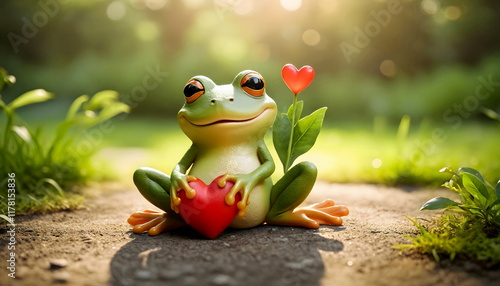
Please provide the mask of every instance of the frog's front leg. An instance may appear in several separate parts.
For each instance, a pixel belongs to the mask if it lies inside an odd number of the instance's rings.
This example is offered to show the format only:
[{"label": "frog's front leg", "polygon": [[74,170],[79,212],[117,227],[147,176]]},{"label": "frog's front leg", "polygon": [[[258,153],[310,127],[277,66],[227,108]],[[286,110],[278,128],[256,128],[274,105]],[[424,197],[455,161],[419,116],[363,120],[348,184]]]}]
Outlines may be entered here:
[{"label": "frog's front leg", "polygon": [[234,175],[230,174],[226,174],[218,180],[218,186],[223,188],[228,180],[235,182],[232,188],[226,196],[225,201],[227,205],[232,205],[235,203],[236,197],[235,195],[239,192],[242,195],[240,200],[237,205],[238,210],[238,215],[241,217],[245,215],[247,208],[249,204],[249,197],[251,192],[259,181],[259,179],[255,179],[255,176],[252,174],[238,174]]},{"label": "frog's front leg", "polygon": [[135,171],[133,179],[135,184],[142,195],[150,202],[157,207],[163,210],[165,212],[161,212],[150,210],[141,211],[133,213],[128,219],[128,223],[134,226],[132,231],[135,233],[141,233],[146,231],[151,235],[156,235],[162,232],[185,226],[186,224],[179,215],[174,212],[171,208],[171,200],[170,195],[171,181],[169,176],[157,170],[149,168],[140,168]]},{"label": "frog's front leg", "polygon": [[337,225],[341,225],[342,221],[341,216],[346,216],[349,212],[345,206],[335,206],[333,201],[329,200],[303,208],[297,208],[306,198],[312,189],[316,180],[317,172],[315,165],[309,162],[301,162],[289,170],[273,187],[271,191],[271,207],[266,218],[266,223],[277,225],[300,226],[311,228],[318,228],[320,224]]}]

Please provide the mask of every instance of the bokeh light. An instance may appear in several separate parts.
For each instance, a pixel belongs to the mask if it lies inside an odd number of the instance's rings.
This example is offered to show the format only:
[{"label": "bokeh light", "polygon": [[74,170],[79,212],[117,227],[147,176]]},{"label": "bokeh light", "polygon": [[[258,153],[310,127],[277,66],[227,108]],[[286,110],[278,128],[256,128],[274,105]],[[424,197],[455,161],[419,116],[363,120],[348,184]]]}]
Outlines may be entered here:
[{"label": "bokeh light", "polygon": [[253,9],[253,2],[251,1],[239,1],[234,7],[234,12],[239,15],[245,15],[251,13]]},{"label": "bokeh light", "polygon": [[321,38],[319,32],[313,29],[308,29],[302,34],[302,38],[305,44],[309,45],[310,46],[315,46],[320,42]]},{"label": "bokeh light", "polygon": [[436,14],[439,10],[440,6],[440,2],[436,0],[422,0],[421,5],[422,10],[426,13],[430,15]]},{"label": "bokeh light", "polygon": [[391,78],[395,77],[397,72],[397,68],[395,64],[392,60],[387,59],[383,61],[382,61],[380,65],[380,72],[385,76],[389,78]]},{"label": "bokeh light", "polygon": [[299,9],[302,5],[302,1],[300,0],[280,0],[280,3],[283,8],[288,11],[295,11]]},{"label": "bokeh light", "polygon": [[454,21],[454,20],[458,20],[462,15],[462,11],[459,7],[455,6],[448,6],[445,10],[444,12],[447,19]]},{"label": "bokeh light", "polygon": [[159,10],[163,8],[167,3],[167,0],[144,0],[146,7],[152,10]]},{"label": "bokeh light", "polygon": [[125,16],[127,8],[126,7],[122,2],[116,1],[112,1],[108,6],[106,10],[106,13],[109,19],[117,21],[122,19]]},{"label": "bokeh light", "polygon": [[382,160],[378,158],[376,158],[372,160],[371,164],[373,168],[377,169],[381,167],[382,165]]}]

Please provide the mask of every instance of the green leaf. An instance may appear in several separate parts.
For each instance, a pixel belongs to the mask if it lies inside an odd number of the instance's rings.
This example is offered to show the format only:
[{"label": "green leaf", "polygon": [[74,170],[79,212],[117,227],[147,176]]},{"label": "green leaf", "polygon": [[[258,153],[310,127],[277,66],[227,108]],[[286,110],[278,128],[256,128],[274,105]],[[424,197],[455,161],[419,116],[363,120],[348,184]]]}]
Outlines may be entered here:
[{"label": "green leaf", "polygon": [[75,99],[71,105],[67,113],[66,120],[68,120],[66,121],[73,120],[78,111],[84,102],[85,103],[89,99],[88,95],[82,95]]},{"label": "green leaf", "polygon": [[121,113],[128,113],[130,110],[130,106],[124,103],[120,102],[116,102],[111,104],[110,104],[103,108],[99,114],[99,121],[101,122],[109,119]]},{"label": "green leaf", "polygon": [[88,110],[81,114],[77,115],[75,118],[75,125],[84,126],[82,127],[89,128],[99,123],[100,123],[99,117],[92,111]]},{"label": "green leaf", "polygon": [[321,130],[322,125],[323,121],[327,108],[323,107],[315,111],[311,114],[299,120],[294,130],[292,146],[291,158],[289,164],[291,166],[296,158],[310,150],[314,144]]},{"label": "green leaf", "polygon": [[482,180],[473,174],[465,172],[463,173],[462,174],[462,182],[467,191],[482,204],[485,205],[489,198],[489,194],[487,189],[485,185]]},{"label": "green leaf", "polygon": [[304,102],[303,101],[299,101],[297,102],[296,102],[295,121],[292,121],[293,117],[293,105],[290,106],[287,113],[288,118],[289,122],[295,122],[295,124],[297,124],[301,117],[302,112],[303,110],[303,106]]},{"label": "green leaf", "polygon": [[472,174],[473,175],[478,178],[484,183],[485,181],[480,172],[472,168],[468,167],[462,167],[458,169],[459,174],[466,173]]},{"label": "green leaf", "polygon": [[447,198],[441,197],[437,197],[430,200],[423,205],[420,209],[421,210],[433,210],[444,209],[449,207],[456,206],[460,205],[460,204],[454,201]]},{"label": "green leaf", "polygon": [[118,92],[111,90],[105,90],[99,92],[94,95],[86,105],[85,108],[87,110],[95,110],[103,108],[109,105],[115,103],[118,97]]},{"label": "green leaf", "polygon": [[35,103],[42,102],[46,101],[52,98],[53,98],[53,94],[46,91],[46,90],[41,89],[37,89],[25,93],[18,97],[10,103],[7,107],[8,108],[12,110],[16,109],[23,106]]},{"label": "green leaf", "polygon": [[285,165],[286,165],[287,156],[288,150],[288,143],[290,138],[291,124],[286,114],[282,113],[276,117],[273,127],[273,144],[278,155],[283,165],[285,170],[287,169]]}]

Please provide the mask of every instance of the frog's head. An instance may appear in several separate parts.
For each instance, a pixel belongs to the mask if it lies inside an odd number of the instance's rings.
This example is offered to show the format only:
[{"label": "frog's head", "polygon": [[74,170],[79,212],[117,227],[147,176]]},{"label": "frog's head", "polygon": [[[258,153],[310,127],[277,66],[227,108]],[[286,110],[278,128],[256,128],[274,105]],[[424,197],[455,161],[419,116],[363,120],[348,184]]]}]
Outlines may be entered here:
[{"label": "frog's head", "polygon": [[266,93],[266,85],[264,79],[258,72],[248,70],[238,73],[231,84],[217,85],[210,79],[204,76],[196,76],[189,80],[184,89],[186,102],[177,115],[181,129],[194,143],[220,146],[260,140],[272,125],[276,116],[277,108],[275,102]]}]

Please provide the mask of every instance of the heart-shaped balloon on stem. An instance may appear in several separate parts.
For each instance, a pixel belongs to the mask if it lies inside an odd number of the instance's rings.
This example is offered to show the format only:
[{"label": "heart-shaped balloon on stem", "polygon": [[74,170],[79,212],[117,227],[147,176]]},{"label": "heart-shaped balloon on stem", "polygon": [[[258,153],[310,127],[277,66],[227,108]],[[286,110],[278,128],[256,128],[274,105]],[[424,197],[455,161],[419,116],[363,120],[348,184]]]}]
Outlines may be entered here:
[{"label": "heart-shaped balloon on stem", "polygon": [[295,95],[299,93],[303,90],[308,86],[309,86],[313,79],[315,74],[314,69],[310,66],[302,66],[299,71],[294,65],[290,64],[286,64],[282,69],[282,77],[285,83],[288,87]]}]

